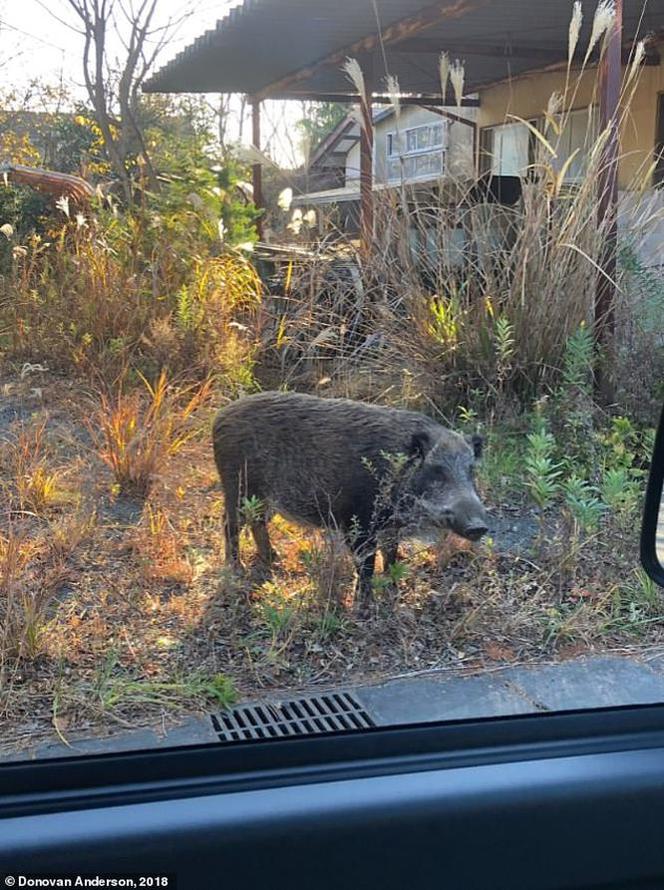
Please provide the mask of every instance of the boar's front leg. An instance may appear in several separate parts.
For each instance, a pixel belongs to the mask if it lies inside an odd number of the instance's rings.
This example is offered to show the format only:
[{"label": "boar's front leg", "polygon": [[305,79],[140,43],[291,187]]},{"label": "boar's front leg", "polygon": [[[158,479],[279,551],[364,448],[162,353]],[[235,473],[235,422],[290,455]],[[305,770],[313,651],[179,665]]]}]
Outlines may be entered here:
[{"label": "boar's front leg", "polygon": [[268,567],[279,561],[278,555],[272,547],[268,531],[266,520],[262,518],[255,521],[251,524],[251,529],[256,545],[259,558],[264,565]]},{"label": "boar's front leg", "polygon": [[387,572],[391,566],[397,562],[399,558],[399,554],[398,550],[399,546],[398,535],[396,531],[390,531],[385,533],[382,539],[380,548],[383,560],[383,571]]}]

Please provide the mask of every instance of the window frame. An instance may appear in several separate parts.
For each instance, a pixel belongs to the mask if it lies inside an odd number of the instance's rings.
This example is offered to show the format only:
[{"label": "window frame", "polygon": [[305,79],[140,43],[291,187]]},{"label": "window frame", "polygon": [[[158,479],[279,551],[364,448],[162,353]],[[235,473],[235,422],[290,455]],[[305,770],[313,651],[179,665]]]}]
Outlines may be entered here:
[{"label": "window frame", "polygon": [[655,122],[655,138],[653,151],[654,157],[654,166],[652,174],[652,187],[658,189],[664,187],[664,91],[658,91],[656,95]]},{"label": "window frame", "polygon": [[[559,114],[559,118],[564,115],[568,121],[575,115],[585,114],[586,118],[594,117],[596,124],[599,119],[599,107],[594,103],[589,103],[588,105],[575,107]],[[583,169],[578,175],[571,175],[569,169],[564,179],[564,185],[572,187],[582,181],[587,172]],[[584,144],[582,152],[576,161],[582,159],[584,168],[587,164],[588,158],[586,148],[588,147]],[[560,169],[571,155],[572,151],[567,151],[562,160],[558,159]],[[543,118],[538,118],[538,124],[541,125]],[[588,131],[588,123],[586,123],[586,135]],[[599,133],[599,128],[597,125],[597,132],[595,139]]]},{"label": "window frame", "polygon": [[0,811],[4,819],[96,807],[106,807],[300,784],[319,781],[345,781],[372,776],[415,773],[423,770],[469,768],[535,759],[541,760],[661,747],[664,753],[664,704],[645,704],[542,714],[538,712],[502,717],[400,725],[298,738],[261,739],[220,745],[213,743],[162,749],[146,749],[106,754],[63,757],[0,763]]},{"label": "window frame", "polygon": [[[479,139],[479,169],[480,175],[502,176],[519,176],[522,180],[526,178],[535,161],[535,137],[531,130],[524,124],[518,121],[495,124],[480,128]],[[492,163],[494,158],[493,141],[496,131],[508,127],[520,127],[524,129],[527,140],[527,164],[523,174],[492,172]],[[528,123],[536,127],[540,125],[541,117],[528,118]],[[490,145],[487,143],[490,137]]]},{"label": "window frame", "polygon": [[400,135],[407,141],[408,133],[427,128],[441,126],[441,142],[427,148],[407,150],[400,153],[394,150],[398,134],[397,130],[391,130],[386,133],[385,169],[386,183],[398,183],[402,178],[400,174],[395,176],[390,176],[390,162],[398,158],[404,163],[407,159],[440,154],[440,171],[436,173],[427,173],[414,176],[403,175],[404,182],[415,182],[426,181],[446,175],[448,147],[449,143],[449,121],[441,118],[440,122],[432,122],[404,128]]},{"label": "window frame", "polygon": [[[536,163],[536,138],[532,131],[525,124],[517,121],[491,125],[480,129],[479,150],[479,164],[480,174],[488,174],[496,176],[520,175],[523,180]],[[493,146],[493,139],[496,131],[507,127],[515,127],[516,125],[525,129],[528,142],[527,150],[528,158],[525,174],[515,174],[493,173],[491,169],[494,155]],[[597,115],[598,111],[596,104],[591,103],[587,105],[576,107],[562,113],[569,118],[582,113]],[[529,117],[526,122],[545,135],[543,116]],[[583,172],[578,175],[570,175],[569,170],[564,180],[566,185],[573,186],[579,182],[585,174]],[[560,163],[561,167],[572,152],[568,152],[564,160]],[[491,145],[487,143],[491,137]]]}]

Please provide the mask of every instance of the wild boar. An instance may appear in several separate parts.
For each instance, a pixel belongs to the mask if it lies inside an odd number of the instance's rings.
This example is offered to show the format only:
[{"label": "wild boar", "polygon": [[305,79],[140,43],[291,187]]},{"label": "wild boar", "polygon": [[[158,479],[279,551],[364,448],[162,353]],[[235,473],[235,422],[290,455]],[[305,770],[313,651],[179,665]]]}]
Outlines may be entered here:
[{"label": "wild boar", "polygon": [[260,559],[268,565],[276,559],[265,523],[274,511],[300,524],[341,530],[355,558],[358,575],[355,597],[362,612],[370,603],[376,551],[380,543],[385,567],[396,561],[399,537],[446,529],[473,541],[487,533],[487,514],[474,486],[473,469],[482,452],[482,439],[477,436],[467,439],[420,413],[343,399],[329,399],[297,393],[264,392],[234,401],[219,412],[213,424],[214,457],[225,495],[224,527],[227,563],[239,566],[239,527],[250,524]]}]

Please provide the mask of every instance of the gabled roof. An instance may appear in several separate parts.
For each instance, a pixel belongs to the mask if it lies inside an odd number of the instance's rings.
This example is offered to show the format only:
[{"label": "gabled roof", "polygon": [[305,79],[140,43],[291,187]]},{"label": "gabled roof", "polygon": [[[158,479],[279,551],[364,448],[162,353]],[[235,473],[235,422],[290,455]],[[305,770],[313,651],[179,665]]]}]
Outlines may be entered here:
[{"label": "gabled roof", "polygon": [[[311,167],[319,163],[327,154],[338,151],[347,154],[360,137],[360,129],[358,121],[352,111],[338,123],[320,142],[310,157],[308,166]],[[384,108],[373,111],[373,121],[374,125],[391,116],[394,112],[393,106]]]}]

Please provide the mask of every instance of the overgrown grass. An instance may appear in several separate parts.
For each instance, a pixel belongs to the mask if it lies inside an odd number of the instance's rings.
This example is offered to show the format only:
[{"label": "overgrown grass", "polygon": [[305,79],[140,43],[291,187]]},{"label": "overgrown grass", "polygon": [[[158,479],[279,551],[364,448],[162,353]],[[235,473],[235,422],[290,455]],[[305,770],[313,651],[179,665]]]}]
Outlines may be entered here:
[{"label": "overgrown grass", "polygon": [[193,416],[209,398],[211,390],[211,379],[201,386],[178,388],[168,384],[166,374],[163,370],[154,385],[142,378],[144,389],[126,393],[121,382],[113,396],[101,395],[99,408],[90,428],[98,447],[100,456],[111,470],[119,491],[143,497],[147,494],[155,476],[162,468],[165,460],[179,451],[198,431],[192,424]]},{"label": "overgrown grass", "polygon": [[253,346],[248,327],[260,303],[260,288],[256,273],[241,252],[230,250],[212,257],[204,226],[197,227],[190,214],[183,215],[181,231],[190,231],[174,256],[173,231],[160,228],[158,215],[139,212],[118,219],[99,208],[98,216],[83,222],[68,219],[60,228],[54,227],[48,241],[36,235],[23,244],[14,244],[12,270],[6,281],[6,293],[0,304],[0,345],[5,359],[20,361],[44,361],[51,369],[108,381],[119,376],[129,368],[154,378],[163,370],[198,377],[219,374],[234,391],[252,387]]}]

